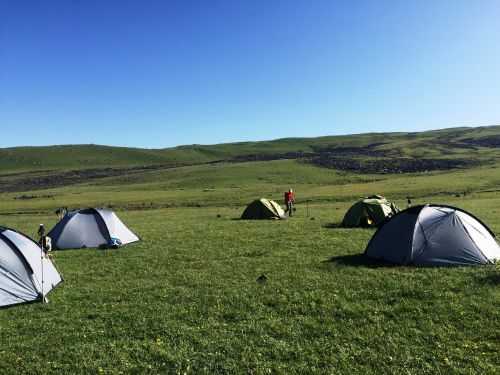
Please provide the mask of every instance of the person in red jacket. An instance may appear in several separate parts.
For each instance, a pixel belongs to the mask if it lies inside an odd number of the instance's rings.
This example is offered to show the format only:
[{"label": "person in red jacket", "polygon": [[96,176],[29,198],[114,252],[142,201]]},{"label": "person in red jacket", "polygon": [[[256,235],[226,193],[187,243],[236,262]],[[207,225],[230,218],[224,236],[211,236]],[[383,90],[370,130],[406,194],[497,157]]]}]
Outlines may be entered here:
[{"label": "person in red jacket", "polygon": [[284,200],[286,208],[285,212],[288,212],[288,215],[291,216],[293,215],[293,206],[295,202],[295,195],[293,191],[294,190],[290,188],[289,191],[284,193]]}]

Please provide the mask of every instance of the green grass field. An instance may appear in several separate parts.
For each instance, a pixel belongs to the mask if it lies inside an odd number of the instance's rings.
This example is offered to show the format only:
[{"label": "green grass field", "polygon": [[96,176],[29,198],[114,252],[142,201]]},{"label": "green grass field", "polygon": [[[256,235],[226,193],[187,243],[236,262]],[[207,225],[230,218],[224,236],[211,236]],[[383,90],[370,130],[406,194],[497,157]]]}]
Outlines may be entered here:
[{"label": "green grass field", "polygon": [[[411,174],[360,174],[321,168],[293,160],[279,160],[264,162],[230,163],[185,166],[110,177],[54,188],[0,193],[0,225],[14,227],[34,237],[39,222],[51,227],[57,219],[53,212],[57,207],[114,206],[121,218],[143,239],[140,243],[109,251],[90,249],[55,252],[52,257],[66,281],[49,295],[50,303],[22,305],[0,310],[0,374],[135,373],[232,373],[435,374],[498,374],[500,370],[500,271],[497,266],[442,268],[389,267],[369,263],[361,255],[374,231],[369,229],[346,229],[337,227],[346,209],[356,198],[373,193],[383,194],[404,206],[408,194],[418,203],[430,202],[452,204],[470,211],[489,225],[495,233],[500,233],[500,163],[491,163],[476,168]],[[280,200],[282,192],[292,185],[297,192],[297,216],[285,221],[235,221],[253,198],[267,197]],[[25,165],[17,165],[7,173],[25,173]],[[261,274],[267,275],[267,283],[255,282]]]}]

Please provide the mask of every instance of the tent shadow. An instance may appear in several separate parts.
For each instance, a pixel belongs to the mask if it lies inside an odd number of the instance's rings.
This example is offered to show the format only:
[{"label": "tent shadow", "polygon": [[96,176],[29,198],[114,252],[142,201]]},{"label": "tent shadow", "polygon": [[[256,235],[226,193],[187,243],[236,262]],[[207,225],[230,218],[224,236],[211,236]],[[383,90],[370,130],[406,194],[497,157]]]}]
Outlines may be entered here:
[{"label": "tent shadow", "polygon": [[353,255],[348,255],[334,256],[322,262],[327,263],[344,266],[357,267],[367,267],[371,268],[386,267],[394,267],[394,264],[373,259],[368,257],[363,254],[351,254]]},{"label": "tent shadow", "polygon": [[500,272],[497,271],[497,272],[489,274],[485,276],[478,278],[477,279],[478,282],[484,285],[500,286]]},{"label": "tent shadow", "polygon": [[328,223],[323,225],[323,228],[329,229],[333,229],[344,228],[341,223]]},{"label": "tent shadow", "polygon": [[280,219],[274,218],[253,219],[251,219],[239,217],[235,217],[230,219],[232,221],[237,221],[254,222],[265,221],[269,221],[273,222],[274,221],[283,221],[287,219],[286,217]]}]

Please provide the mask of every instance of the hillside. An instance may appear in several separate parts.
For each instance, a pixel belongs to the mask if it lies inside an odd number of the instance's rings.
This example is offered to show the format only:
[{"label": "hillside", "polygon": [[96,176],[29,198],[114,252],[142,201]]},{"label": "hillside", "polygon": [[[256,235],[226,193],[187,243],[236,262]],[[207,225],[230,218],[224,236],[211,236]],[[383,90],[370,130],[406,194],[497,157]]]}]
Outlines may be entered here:
[{"label": "hillside", "polygon": [[0,168],[2,172],[26,171],[30,170],[100,168],[109,167],[166,166],[192,165],[218,161],[270,160],[287,158],[291,159],[304,158],[311,159],[321,165],[343,169],[337,158],[346,158],[353,160],[400,158],[453,159],[460,161],[456,166],[465,165],[467,159],[473,158],[477,161],[486,161],[497,158],[497,148],[500,144],[500,126],[472,128],[455,128],[415,133],[372,133],[342,136],[330,136],[314,138],[287,138],[270,141],[246,142],[212,145],[192,145],[163,149],[146,149],[90,145],[74,145],[31,147],[17,147],[0,149]]},{"label": "hillside", "polygon": [[[275,162],[289,160],[288,168],[281,180],[294,181],[287,176],[328,176],[327,171],[357,174],[374,175],[413,173],[466,169],[485,166],[495,166],[500,158],[500,126],[475,128],[458,128],[416,133],[375,133],[344,136],[333,136],[313,138],[291,138],[257,142],[246,142],[212,145],[193,145],[164,149],[146,149],[89,145],[73,145],[38,147],[21,147],[0,149],[0,192],[16,192],[48,189],[81,184],[122,184],[159,183],[169,187],[176,180],[179,188],[194,181],[200,185],[218,176],[232,184],[247,180],[253,182],[266,179],[266,175],[259,171],[266,170],[267,175],[276,168]],[[255,163],[269,163],[268,169],[263,166]],[[248,162],[252,164],[249,168],[242,168]]]}]

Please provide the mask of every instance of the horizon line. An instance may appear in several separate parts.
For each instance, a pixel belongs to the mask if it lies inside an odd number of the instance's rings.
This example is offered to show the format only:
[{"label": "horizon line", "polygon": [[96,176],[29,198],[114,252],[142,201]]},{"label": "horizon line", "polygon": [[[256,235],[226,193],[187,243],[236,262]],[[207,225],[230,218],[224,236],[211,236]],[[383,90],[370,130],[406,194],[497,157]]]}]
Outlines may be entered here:
[{"label": "horizon line", "polygon": [[473,129],[498,127],[500,124],[487,124],[489,125],[461,126],[455,126],[440,128],[434,128],[415,131],[388,131],[390,132],[379,131],[356,133],[332,134],[327,135],[311,136],[282,137],[271,139],[249,140],[234,141],[211,143],[204,144],[202,143],[182,144],[157,148],[152,147],[116,145],[95,143],[77,143],[55,144],[31,145],[1,146],[0,150],[16,149],[21,148],[39,148],[62,147],[87,146],[136,149],[153,151],[175,149],[185,147],[197,147],[195,146],[206,147],[224,145],[265,142],[276,142],[285,140],[310,139],[314,139],[332,137],[343,137],[369,135],[392,134],[404,134],[434,132],[457,129]]}]

